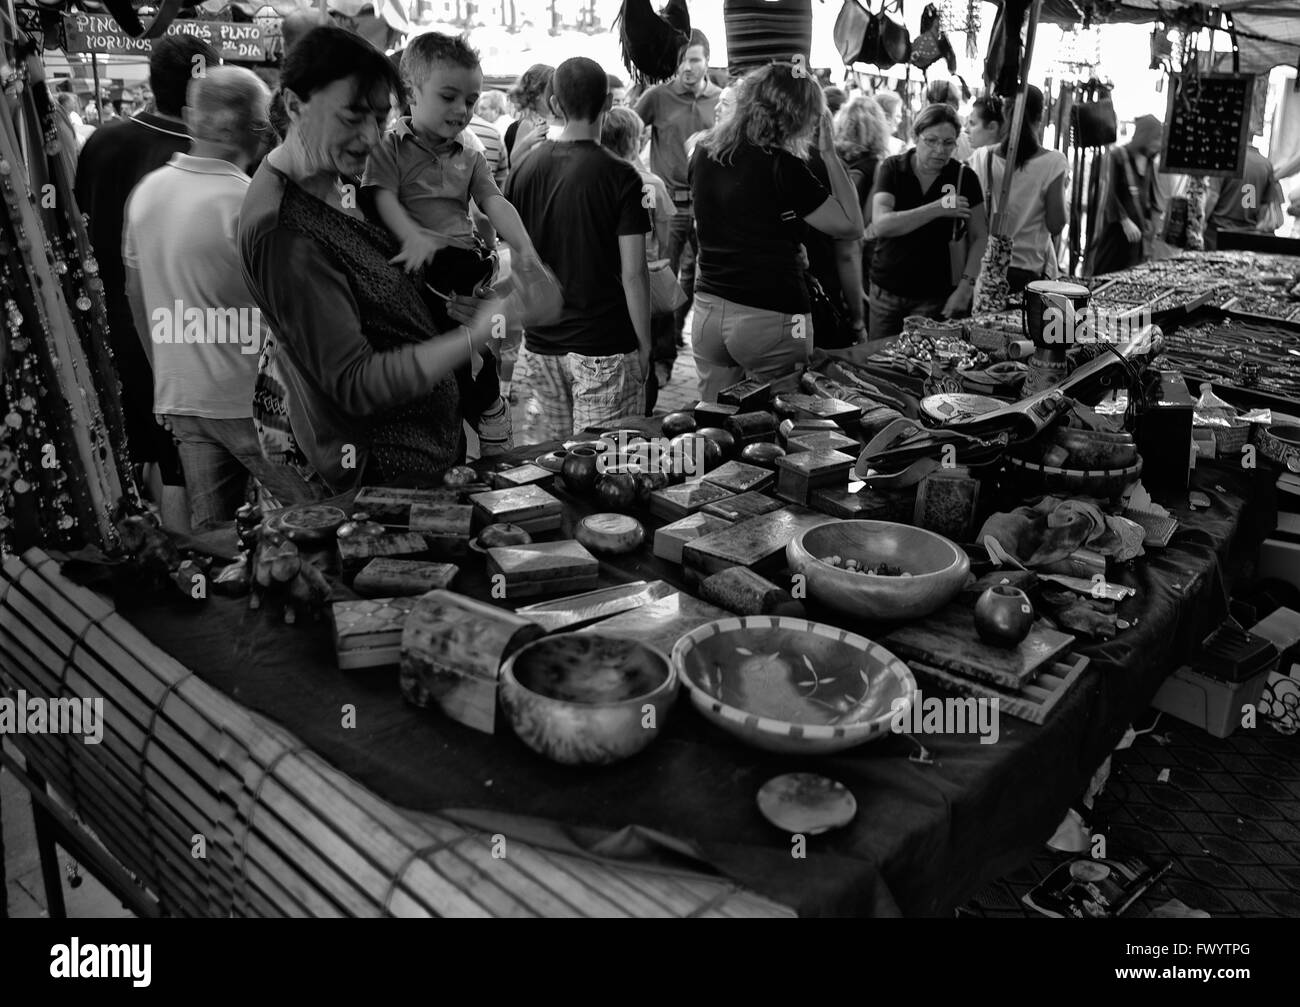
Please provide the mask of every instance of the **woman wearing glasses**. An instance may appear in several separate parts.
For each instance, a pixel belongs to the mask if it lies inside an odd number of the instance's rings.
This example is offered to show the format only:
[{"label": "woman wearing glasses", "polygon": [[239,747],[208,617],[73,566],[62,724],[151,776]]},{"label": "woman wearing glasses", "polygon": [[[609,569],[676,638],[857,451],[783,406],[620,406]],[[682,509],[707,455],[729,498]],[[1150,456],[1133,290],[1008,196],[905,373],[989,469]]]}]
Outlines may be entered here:
[{"label": "woman wearing glasses", "polygon": [[[962,126],[956,112],[946,104],[931,104],[919,114],[912,129],[917,146],[883,161],[879,168],[872,196],[872,234],[875,240],[869,288],[870,341],[896,338],[907,315],[950,318],[969,309],[987,238],[987,226],[980,184],[974,173],[952,158]],[[950,254],[950,243],[966,241],[960,263],[955,265]]]}]

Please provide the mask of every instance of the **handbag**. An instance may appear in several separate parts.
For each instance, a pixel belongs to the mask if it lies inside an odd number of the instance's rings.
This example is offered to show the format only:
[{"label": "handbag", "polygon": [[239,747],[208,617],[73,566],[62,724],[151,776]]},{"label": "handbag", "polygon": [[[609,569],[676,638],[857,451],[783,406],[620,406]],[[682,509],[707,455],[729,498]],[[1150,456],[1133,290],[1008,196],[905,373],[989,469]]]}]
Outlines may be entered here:
[{"label": "handbag", "polygon": [[[879,30],[878,43],[874,59],[867,60],[883,70],[895,65],[908,62],[911,52],[911,43],[910,34],[906,26],[899,23],[886,16],[890,9],[890,4],[885,2],[878,17]],[[896,0],[893,10],[902,16],[903,12],[903,0]]]},{"label": "handbag", "polygon": [[1080,87],[1080,93],[1071,107],[1071,120],[1072,142],[1077,147],[1089,147],[1108,146],[1116,142],[1118,136],[1117,121],[1109,87],[1094,78]]},{"label": "handbag", "polygon": [[924,71],[931,65],[941,59],[946,60],[950,76],[956,73],[956,56],[947,37],[942,30],[942,19],[933,3],[926,5],[922,13],[920,25],[921,31],[917,38],[912,43],[910,59],[911,64]]},{"label": "handbag", "polygon": [[833,29],[833,36],[837,49],[847,67],[864,60],[863,54],[867,50],[869,33],[874,41],[878,28],[876,16],[863,7],[859,0],[845,0]]},{"label": "handbag", "polygon": [[665,258],[648,262],[650,301],[651,316],[671,314],[686,303],[687,298],[669,259]]}]

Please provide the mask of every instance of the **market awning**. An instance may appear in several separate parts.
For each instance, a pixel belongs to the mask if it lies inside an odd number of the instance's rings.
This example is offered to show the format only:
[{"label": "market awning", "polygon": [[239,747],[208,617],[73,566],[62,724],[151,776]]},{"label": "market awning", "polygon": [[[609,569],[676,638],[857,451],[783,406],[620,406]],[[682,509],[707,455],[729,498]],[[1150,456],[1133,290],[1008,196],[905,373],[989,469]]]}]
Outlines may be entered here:
[{"label": "market awning", "polygon": [[[1300,57],[1300,3],[1295,0],[1225,0],[1213,6],[1189,0],[1043,0],[1041,20],[1067,28],[1090,19],[1091,24],[1174,22],[1181,18],[1194,16],[1199,7],[1203,22],[1214,23],[1213,10],[1232,14],[1238,31],[1241,71],[1248,73],[1265,72],[1278,65],[1295,65]],[[1220,35],[1216,40],[1216,49],[1228,47],[1226,36]]]}]

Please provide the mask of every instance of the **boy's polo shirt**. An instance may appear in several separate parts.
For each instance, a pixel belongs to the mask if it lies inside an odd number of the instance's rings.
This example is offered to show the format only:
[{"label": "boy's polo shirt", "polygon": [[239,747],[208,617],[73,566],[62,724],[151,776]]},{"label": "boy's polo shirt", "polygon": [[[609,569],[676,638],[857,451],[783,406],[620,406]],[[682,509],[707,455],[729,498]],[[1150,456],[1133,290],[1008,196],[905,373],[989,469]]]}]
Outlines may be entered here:
[{"label": "boy's polo shirt", "polygon": [[481,206],[489,197],[500,194],[478,142],[467,130],[455,139],[433,142],[417,133],[408,118],[401,118],[371,152],[362,182],[363,187],[381,188],[394,193],[405,210],[420,227],[445,235],[470,239],[475,232],[468,208],[471,197]]}]

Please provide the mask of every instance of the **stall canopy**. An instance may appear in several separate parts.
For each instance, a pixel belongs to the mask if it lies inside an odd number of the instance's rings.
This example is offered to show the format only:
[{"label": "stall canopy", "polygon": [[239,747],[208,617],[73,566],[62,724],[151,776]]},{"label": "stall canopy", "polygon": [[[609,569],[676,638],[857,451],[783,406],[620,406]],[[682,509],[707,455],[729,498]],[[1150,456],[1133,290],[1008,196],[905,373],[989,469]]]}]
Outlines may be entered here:
[{"label": "stall canopy", "polygon": [[[1182,0],[1043,0],[1041,20],[1067,28],[1086,21],[1093,24],[1162,22],[1173,25],[1183,18],[1196,18],[1203,23],[1215,23],[1214,10],[1232,14],[1239,36],[1241,71],[1247,73],[1263,73],[1278,65],[1295,65],[1300,57],[1300,0],[1228,0],[1212,5]],[[1216,49],[1227,48],[1227,37],[1220,32],[1216,37]]]}]

